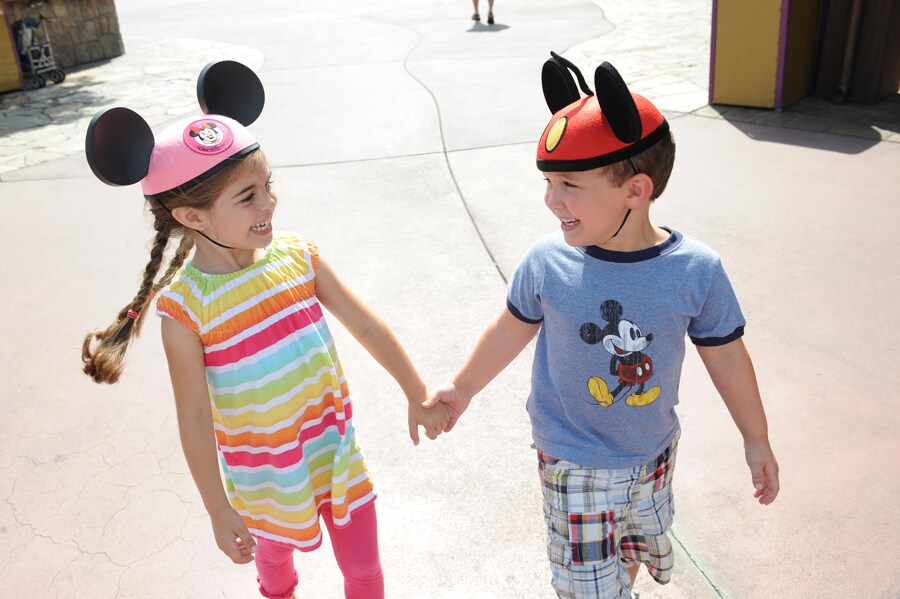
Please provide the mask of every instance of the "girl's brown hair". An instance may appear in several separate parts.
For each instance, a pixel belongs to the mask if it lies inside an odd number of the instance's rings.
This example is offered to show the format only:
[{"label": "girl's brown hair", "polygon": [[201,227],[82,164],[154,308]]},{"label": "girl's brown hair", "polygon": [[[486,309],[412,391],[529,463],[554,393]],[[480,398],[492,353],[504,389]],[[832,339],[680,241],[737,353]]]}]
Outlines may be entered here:
[{"label": "girl's brown hair", "polygon": [[[85,337],[82,350],[83,371],[97,383],[116,383],[124,368],[124,356],[132,340],[139,335],[147,311],[155,294],[170,283],[174,276],[183,265],[194,245],[193,231],[185,227],[172,216],[171,210],[180,207],[190,207],[198,209],[208,209],[230,183],[247,169],[261,165],[268,167],[265,156],[260,149],[239,158],[188,189],[177,188],[153,199],[148,199],[149,210],[154,218],[153,228],[156,232],[150,252],[150,259],[144,270],[142,282],[133,300],[122,308],[111,325],[103,331],[93,330]],[[165,251],[173,238],[181,240],[162,277],[155,281],[163,263]]]}]

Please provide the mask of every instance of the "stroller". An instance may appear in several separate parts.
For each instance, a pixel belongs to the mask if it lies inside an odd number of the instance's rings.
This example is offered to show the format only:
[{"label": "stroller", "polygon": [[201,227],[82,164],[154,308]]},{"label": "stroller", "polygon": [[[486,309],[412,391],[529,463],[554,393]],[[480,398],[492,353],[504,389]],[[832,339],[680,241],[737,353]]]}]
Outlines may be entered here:
[{"label": "stroller", "polygon": [[[46,23],[47,19],[41,14],[38,19],[28,17],[12,23],[12,30],[23,71],[23,77],[27,86],[34,90],[46,86],[47,75],[52,82],[59,84],[65,80],[65,72],[57,66],[53,54]],[[43,34],[42,39],[39,32]]]}]

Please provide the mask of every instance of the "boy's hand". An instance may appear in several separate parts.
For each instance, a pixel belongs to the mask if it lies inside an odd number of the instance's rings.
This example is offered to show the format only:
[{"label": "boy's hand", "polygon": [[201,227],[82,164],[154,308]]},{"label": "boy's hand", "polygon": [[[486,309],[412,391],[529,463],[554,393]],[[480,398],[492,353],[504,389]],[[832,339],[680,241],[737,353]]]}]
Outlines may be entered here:
[{"label": "boy's hand", "polygon": [[430,398],[422,404],[424,407],[429,408],[439,403],[443,404],[447,409],[449,419],[443,429],[443,432],[449,432],[455,425],[459,418],[469,405],[473,397],[464,392],[451,383],[440,389]]},{"label": "boy's hand", "polygon": [[240,516],[234,509],[229,506],[219,511],[210,513],[211,522],[217,545],[234,563],[243,564],[252,562],[257,551],[257,546]]},{"label": "boy's hand", "polygon": [[759,440],[745,440],[745,454],[747,463],[750,469],[755,490],[754,495],[761,505],[770,505],[775,499],[780,489],[778,465],[767,438]]},{"label": "boy's hand", "polygon": [[423,426],[426,435],[430,440],[435,440],[445,428],[450,417],[447,408],[443,405],[439,405],[435,407],[426,406],[427,401],[420,403],[417,399],[409,400],[408,409],[408,415],[409,433],[414,445],[418,446],[419,440],[418,427]]}]

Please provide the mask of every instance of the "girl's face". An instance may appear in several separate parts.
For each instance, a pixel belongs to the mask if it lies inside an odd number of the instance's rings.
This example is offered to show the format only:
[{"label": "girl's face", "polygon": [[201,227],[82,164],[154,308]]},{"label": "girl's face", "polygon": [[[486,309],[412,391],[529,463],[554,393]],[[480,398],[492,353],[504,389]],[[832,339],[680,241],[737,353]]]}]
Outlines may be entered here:
[{"label": "girl's face", "polygon": [[272,218],[277,202],[277,198],[272,188],[271,171],[265,163],[244,168],[242,173],[226,186],[205,215],[206,224],[204,232],[220,243],[236,249],[261,249],[267,247],[272,239]]}]

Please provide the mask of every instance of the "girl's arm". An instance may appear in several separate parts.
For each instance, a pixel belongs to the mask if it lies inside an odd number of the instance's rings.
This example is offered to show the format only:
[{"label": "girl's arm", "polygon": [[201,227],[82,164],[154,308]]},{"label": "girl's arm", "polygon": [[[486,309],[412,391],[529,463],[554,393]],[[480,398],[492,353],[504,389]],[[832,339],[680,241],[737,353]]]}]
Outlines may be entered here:
[{"label": "girl's arm", "polygon": [[764,505],[772,504],[779,491],[779,480],[778,465],[768,440],[767,422],[750,356],[742,340],[738,339],[724,345],[707,347],[697,345],[697,349],[713,382],[744,439],[745,453],[755,490],[754,496]]},{"label": "girl's arm", "polygon": [[504,309],[500,314],[484,331],[472,353],[451,383],[437,392],[425,405],[429,407],[440,402],[448,406],[450,413],[450,420],[443,431],[448,432],[452,429],[458,419],[467,408],[473,397],[510,364],[515,357],[525,348],[540,328],[541,324],[525,323],[514,316],[508,309]]},{"label": "girl's arm", "polygon": [[256,550],[256,544],[239,515],[230,505],[224,490],[220,474],[209,395],[206,378],[202,344],[198,336],[182,324],[170,318],[163,318],[161,323],[162,339],[166,354],[175,398],[180,437],[184,454],[196,486],[210,518],[218,547],[235,563],[250,563]]},{"label": "girl's arm", "polygon": [[320,258],[316,275],[316,295],[324,307],[339,320],[350,333],[385,370],[397,381],[408,400],[408,422],[410,439],[417,445],[419,441],[418,426],[423,426],[429,439],[435,439],[445,427],[448,418],[445,407],[429,411],[421,405],[428,396],[427,388],[402,346],[388,326],[342,283],[327,262]]}]

